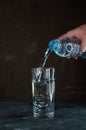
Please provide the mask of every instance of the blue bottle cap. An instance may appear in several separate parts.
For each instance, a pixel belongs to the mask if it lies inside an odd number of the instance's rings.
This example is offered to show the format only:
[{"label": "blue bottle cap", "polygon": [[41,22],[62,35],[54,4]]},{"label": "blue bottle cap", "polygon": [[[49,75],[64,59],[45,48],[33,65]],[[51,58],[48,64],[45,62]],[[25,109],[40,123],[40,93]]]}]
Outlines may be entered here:
[{"label": "blue bottle cap", "polygon": [[52,51],[58,50],[59,45],[61,45],[60,41],[56,39],[52,40],[51,40],[48,45],[49,49]]}]

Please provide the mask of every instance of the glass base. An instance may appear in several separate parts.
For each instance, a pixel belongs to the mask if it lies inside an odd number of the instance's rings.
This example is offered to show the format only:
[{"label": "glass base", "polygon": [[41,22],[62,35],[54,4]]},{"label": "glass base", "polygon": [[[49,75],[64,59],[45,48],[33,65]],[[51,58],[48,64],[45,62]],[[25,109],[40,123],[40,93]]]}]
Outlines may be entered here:
[{"label": "glass base", "polygon": [[44,114],[34,113],[34,117],[37,118],[53,118],[54,117],[54,113],[47,113],[49,114],[45,113],[47,114],[42,113]]}]

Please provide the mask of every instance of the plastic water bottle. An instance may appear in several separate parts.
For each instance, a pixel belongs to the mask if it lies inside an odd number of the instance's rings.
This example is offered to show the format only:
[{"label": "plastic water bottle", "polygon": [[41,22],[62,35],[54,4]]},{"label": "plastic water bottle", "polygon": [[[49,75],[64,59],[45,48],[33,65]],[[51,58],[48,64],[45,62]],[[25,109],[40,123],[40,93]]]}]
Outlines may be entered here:
[{"label": "plastic water bottle", "polygon": [[86,52],[82,52],[80,49],[80,40],[76,38],[67,38],[63,39],[60,43],[60,41],[56,39],[50,41],[48,45],[50,50],[55,52],[58,56],[63,57],[74,57],[72,58],[77,57],[86,58]]}]

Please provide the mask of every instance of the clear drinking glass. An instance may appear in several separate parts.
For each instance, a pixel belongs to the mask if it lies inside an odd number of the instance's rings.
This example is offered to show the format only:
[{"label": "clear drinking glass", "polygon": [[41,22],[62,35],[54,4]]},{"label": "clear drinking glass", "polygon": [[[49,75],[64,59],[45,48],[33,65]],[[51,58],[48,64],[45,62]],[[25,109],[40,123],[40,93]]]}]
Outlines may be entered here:
[{"label": "clear drinking glass", "polygon": [[33,104],[33,113],[34,117],[54,117],[54,105],[55,89],[55,69],[51,67],[49,68],[44,68],[40,67],[38,68],[32,68],[32,88]]}]

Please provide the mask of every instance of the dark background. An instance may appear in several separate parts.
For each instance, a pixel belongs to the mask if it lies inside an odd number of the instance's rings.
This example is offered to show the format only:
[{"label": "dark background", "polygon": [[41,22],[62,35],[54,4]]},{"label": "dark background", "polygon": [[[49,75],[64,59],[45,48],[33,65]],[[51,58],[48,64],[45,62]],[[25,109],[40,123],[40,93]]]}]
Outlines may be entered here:
[{"label": "dark background", "polygon": [[[39,65],[50,40],[56,38],[69,30],[70,30],[82,24],[86,23],[86,1],[70,0],[29,0],[0,0],[0,100],[32,100],[32,95],[31,97],[32,92],[31,85],[31,68],[34,67],[38,67]],[[73,59],[68,60],[64,58],[59,57],[55,54],[53,53],[49,58],[46,64],[46,66],[51,66],[55,67],[56,71],[56,99],[75,100],[82,100],[86,99],[86,60],[82,59],[75,60]]]}]

